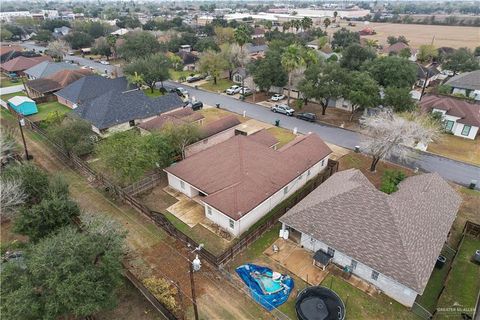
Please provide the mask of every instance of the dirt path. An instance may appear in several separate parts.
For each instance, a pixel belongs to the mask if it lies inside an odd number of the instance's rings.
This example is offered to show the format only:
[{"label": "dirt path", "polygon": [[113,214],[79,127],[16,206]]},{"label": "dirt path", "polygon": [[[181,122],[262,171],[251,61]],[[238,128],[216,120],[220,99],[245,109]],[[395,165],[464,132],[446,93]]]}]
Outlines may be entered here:
[{"label": "dirt path", "polygon": [[[71,195],[80,205],[84,210],[107,215],[120,223],[128,231],[127,238],[131,267],[138,269],[142,269],[146,276],[152,275],[169,278],[178,284],[181,291],[185,294],[183,308],[187,319],[193,318],[192,306],[190,292],[190,282],[188,274],[188,262],[185,258],[190,254],[183,245],[172,238],[131,207],[114,202],[92,186],[85,178],[71,169],[44,144],[39,136],[27,131],[26,139],[29,151],[34,157],[34,162],[52,174],[60,174],[69,182]],[[205,263],[201,272],[195,275],[197,292],[198,308],[202,319],[269,319],[273,317],[254,302],[242,291],[228,284],[221,274]],[[11,126],[12,124],[2,118],[1,122],[2,126]]]}]

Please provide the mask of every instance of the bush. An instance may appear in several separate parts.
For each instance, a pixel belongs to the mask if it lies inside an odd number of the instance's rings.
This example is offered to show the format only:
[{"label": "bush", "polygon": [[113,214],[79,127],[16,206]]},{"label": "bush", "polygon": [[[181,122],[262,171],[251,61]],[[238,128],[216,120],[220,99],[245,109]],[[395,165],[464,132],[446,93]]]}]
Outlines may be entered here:
[{"label": "bush", "polygon": [[37,167],[32,164],[25,164],[23,165],[13,165],[6,168],[2,173],[2,178],[9,180],[15,180],[21,182],[21,187],[26,195],[26,204],[36,204],[40,202],[48,191],[49,186],[49,182],[47,174]]},{"label": "bush", "polygon": [[158,300],[166,307],[173,312],[178,308],[176,300],[176,296],[178,292],[176,287],[175,287],[166,280],[162,278],[153,277],[149,277],[142,281],[145,286],[155,297]]},{"label": "bush", "polygon": [[49,138],[60,145],[68,152],[72,152],[79,156],[89,155],[93,150],[94,146],[93,142],[95,138],[95,136],[91,130],[91,125],[84,120],[67,118],[62,121],[56,121],[52,126],[48,128],[47,134]]},{"label": "bush", "polygon": [[405,179],[406,175],[402,171],[396,170],[386,170],[383,175],[382,178],[381,183],[380,190],[385,193],[390,194],[398,190],[398,185],[401,181]]}]

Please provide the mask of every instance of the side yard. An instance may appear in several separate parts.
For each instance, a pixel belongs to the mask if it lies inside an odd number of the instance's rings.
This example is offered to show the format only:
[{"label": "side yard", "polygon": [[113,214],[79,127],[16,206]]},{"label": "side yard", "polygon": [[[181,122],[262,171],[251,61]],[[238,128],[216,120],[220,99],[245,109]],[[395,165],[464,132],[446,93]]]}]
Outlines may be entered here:
[{"label": "side yard", "polygon": [[209,80],[209,81],[199,86],[203,89],[210,91],[219,93],[223,92],[235,83],[227,79],[217,79],[217,83],[216,86],[213,82],[213,80]]},{"label": "side yard", "polygon": [[455,136],[451,134],[442,134],[439,140],[433,143],[429,144],[427,151],[434,153],[453,159],[470,163],[475,164],[480,166],[480,139],[471,140]]}]

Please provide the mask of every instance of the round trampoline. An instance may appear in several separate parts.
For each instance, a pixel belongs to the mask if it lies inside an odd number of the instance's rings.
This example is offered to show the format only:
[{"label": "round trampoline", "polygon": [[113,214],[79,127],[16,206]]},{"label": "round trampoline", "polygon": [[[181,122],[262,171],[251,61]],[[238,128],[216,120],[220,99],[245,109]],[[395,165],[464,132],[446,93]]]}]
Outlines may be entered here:
[{"label": "round trampoline", "polygon": [[298,294],[295,306],[298,319],[303,320],[343,320],[345,317],[345,305],[339,296],[333,291],[325,287],[319,286],[307,287]]}]

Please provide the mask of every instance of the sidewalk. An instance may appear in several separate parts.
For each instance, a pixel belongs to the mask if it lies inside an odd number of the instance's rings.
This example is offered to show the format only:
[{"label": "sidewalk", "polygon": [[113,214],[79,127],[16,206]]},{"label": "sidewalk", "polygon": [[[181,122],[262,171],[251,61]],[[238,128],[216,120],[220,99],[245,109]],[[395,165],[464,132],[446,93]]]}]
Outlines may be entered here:
[{"label": "sidewalk", "polygon": [[13,93],[20,92],[24,90],[24,85],[22,84],[18,85],[8,87],[0,88],[0,95],[8,94]]}]

